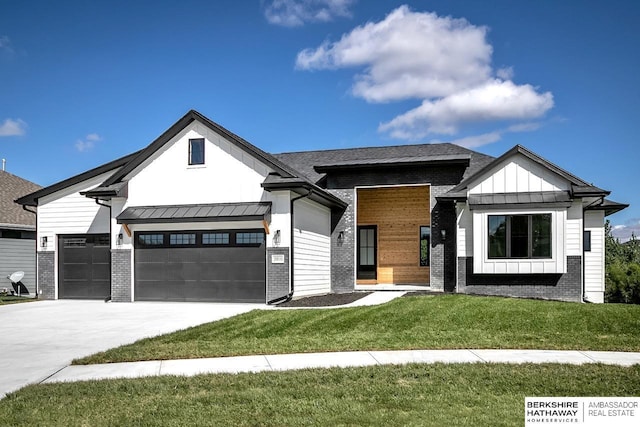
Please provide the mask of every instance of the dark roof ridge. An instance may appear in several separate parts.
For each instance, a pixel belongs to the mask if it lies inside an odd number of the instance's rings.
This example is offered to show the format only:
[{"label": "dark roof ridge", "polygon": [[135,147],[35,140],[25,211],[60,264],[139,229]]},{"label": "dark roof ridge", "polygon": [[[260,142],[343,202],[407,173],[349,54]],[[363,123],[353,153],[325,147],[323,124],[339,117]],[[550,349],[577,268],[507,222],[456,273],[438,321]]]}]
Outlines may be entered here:
[{"label": "dark roof ridge", "polygon": [[304,176],[270,154],[265,152],[229,130],[209,119],[197,111],[192,109],[142,150],[116,173],[107,179],[101,186],[108,186],[120,181],[127,175],[133,171],[141,164],[169,141],[179,132],[194,121],[198,120],[215,132],[224,136],[240,148],[257,157],[264,162],[284,175]]},{"label": "dark roof ridge", "polygon": [[[562,168],[538,155],[527,148],[519,144],[517,144],[498,158],[496,158],[487,165],[465,179],[459,184],[450,190],[449,193],[456,193],[466,188],[470,182],[476,179],[488,170],[499,164],[506,159],[518,153],[523,155],[533,161],[545,167],[564,178],[572,184],[579,186],[593,187],[585,181]],[[605,190],[601,191],[608,194]]]},{"label": "dark roof ridge", "polygon": [[22,205],[37,206],[37,200],[42,197],[46,196],[67,187],[97,176],[101,174],[121,167],[134,157],[140,153],[140,151],[135,152],[96,167],[71,177],[48,186],[15,200],[15,202]]},{"label": "dark roof ridge", "polygon": [[424,143],[402,144],[372,146],[341,148],[330,148],[315,150],[310,150],[292,151],[275,153],[274,155],[284,155],[308,153],[338,152],[351,151],[371,150],[380,149],[385,149],[403,147],[412,147],[435,146],[450,146],[458,148],[471,153],[480,153],[471,149],[449,142],[439,142],[437,143]]}]

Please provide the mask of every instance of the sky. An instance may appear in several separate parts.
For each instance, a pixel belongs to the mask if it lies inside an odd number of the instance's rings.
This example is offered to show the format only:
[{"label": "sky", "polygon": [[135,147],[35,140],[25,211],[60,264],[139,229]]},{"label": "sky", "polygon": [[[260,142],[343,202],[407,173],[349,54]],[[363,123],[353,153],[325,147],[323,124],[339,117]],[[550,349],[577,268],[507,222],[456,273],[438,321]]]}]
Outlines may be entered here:
[{"label": "sky", "polygon": [[620,240],[640,234],[640,178],[638,136],[640,132],[640,28],[640,2],[635,0],[581,1],[533,0],[440,0],[407,1],[339,0],[94,1],[0,0],[0,157],[6,159],[7,171],[44,187],[145,147],[192,108],[270,153],[420,143],[451,142],[497,157],[518,143],[600,188],[612,191],[610,199],[632,206],[609,217]]}]

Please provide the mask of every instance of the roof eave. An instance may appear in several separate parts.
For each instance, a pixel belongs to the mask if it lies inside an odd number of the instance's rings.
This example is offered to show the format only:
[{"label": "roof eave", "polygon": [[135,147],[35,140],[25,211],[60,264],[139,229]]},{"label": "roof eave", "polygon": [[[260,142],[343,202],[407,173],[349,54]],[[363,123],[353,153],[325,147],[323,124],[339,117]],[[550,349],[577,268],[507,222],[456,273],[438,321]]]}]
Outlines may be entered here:
[{"label": "roof eave", "polygon": [[462,158],[458,159],[435,160],[417,161],[386,162],[376,163],[357,163],[333,165],[317,165],[312,168],[318,173],[327,173],[332,171],[349,170],[376,169],[383,169],[401,167],[403,167],[437,165],[468,165],[470,162],[470,158]]}]

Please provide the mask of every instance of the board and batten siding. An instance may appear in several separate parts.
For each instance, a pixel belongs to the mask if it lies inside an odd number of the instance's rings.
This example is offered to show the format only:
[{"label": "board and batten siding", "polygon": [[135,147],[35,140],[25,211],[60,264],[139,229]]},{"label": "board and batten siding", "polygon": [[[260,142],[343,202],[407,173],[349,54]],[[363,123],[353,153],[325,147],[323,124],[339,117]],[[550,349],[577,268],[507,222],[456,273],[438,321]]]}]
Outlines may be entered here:
[{"label": "board and batten siding", "polygon": [[568,181],[522,155],[518,155],[508,160],[503,165],[499,165],[486,175],[475,185],[469,188],[469,194],[483,194],[525,192],[558,191],[569,190],[570,188]]},{"label": "board and batten siding", "polygon": [[584,216],[585,230],[591,232],[591,250],[584,252],[584,278],[586,298],[590,301],[600,303],[604,302],[604,298],[605,282],[604,277],[605,273],[604,269],[605,261],[604,239],[605,235],[604,230],[604,211],[585,211]]},{"label": "board and batten siding", "polygon": [[27,288],[31,294],[35,294],[36,290],[35,265],[36,263],[36,241],[32,239],[7,239],[0,238],[0,289],[7,288],[9,291],[13,289],[11,283],[6,277],[17,271],[23,271],[25,275],[22,282]]},{"label": "board and batten siding", "polygon": [[88,234],[109,233],[110,221],[108,208],[97,204],[94,199],[88,198],[79,193],[94,188],[103,182],[113,172],[108,172],[64,189],[40,199],[37,211],[37,241],[40,242],[42,237],[47,237],[47,248],[38,247],[38,251],[55,250],[56,235],[67,234]]},{"label": "board and batten siding", "polygon": [[330,293],[331,289],[331,210],[316,203],[303,199],[295,202],[294,213],[294,266],[295,296],[297,297]]}]

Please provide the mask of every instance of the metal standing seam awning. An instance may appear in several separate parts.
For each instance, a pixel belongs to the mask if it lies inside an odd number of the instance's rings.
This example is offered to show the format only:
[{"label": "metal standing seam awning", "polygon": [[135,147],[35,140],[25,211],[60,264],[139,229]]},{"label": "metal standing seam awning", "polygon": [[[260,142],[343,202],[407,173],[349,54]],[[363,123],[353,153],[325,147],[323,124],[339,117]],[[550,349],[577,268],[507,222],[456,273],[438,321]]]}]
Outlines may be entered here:
[{"label": "metal standing seam awning", "polygon": [[126,208],[116,219],[118,224],[122,224],[130,237],[129,224],[177,223],[198,222],[246,221],[262,221],[266,233],[269,234],[268,224],[271,218],[271,202],[247,202],[243,203],[230,203],[183,205],[151,206],[136,206]]},{"label": "metal standing seam awning", "polygon": [[498,193],[486,194],[470,194],[468,197],[468,202],[471,209],[477,208],[488,209],[498,209],[518,207],[521,208],[547,207],[569,207],[572,202],[569,192],[563,191],[547,191],[545,192]]}]

